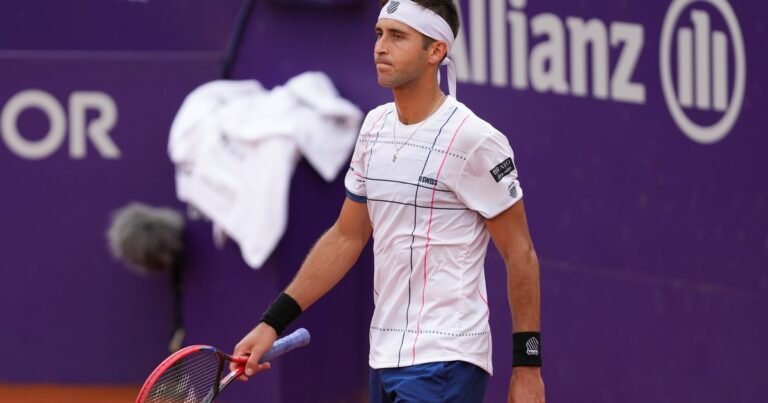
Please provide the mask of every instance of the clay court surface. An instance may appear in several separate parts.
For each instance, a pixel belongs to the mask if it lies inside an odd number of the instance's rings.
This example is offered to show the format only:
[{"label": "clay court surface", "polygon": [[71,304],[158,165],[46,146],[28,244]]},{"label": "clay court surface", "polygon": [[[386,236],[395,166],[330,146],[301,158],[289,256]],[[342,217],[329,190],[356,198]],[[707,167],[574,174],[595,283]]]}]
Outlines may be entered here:
[{"label": "clay court surface", "polygon": [[36,384],[22,385],[14,385],[0,384],[0,402],[17,403],[127,403],[134,402],[140,385],[102,386],[40,385]]}]

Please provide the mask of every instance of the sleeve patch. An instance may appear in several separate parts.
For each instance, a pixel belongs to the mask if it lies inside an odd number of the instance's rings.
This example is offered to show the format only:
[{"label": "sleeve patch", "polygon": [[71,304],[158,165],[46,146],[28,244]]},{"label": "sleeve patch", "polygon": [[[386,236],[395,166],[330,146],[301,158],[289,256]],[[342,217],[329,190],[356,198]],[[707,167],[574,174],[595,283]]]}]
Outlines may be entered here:
[{"label": "sleeve patch", "polygon": [[511,157],[505,160],[490,170],[490,173],[497,183],[501,181],[504,177],[511,173],[516,169],[513,161]]}]

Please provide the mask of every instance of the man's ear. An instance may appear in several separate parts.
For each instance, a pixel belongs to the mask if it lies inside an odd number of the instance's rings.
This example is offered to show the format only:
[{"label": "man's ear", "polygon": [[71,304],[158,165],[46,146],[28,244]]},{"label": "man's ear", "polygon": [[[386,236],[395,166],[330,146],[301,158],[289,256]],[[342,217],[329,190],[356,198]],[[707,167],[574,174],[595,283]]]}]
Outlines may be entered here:
[{"label": "man's ear", "polygon": [[434,64],[439,65],[447,54],[447,45],[443,42],[435,41],[429,45],[428,54],[428,60],[430,64]]}]

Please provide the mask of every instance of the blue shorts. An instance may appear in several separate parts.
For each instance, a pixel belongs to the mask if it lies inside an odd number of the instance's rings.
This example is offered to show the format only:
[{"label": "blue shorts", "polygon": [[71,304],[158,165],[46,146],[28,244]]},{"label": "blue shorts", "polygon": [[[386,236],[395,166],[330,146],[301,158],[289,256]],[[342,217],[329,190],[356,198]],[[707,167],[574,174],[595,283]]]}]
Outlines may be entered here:
[{"label": "blue shorts", "polygon": [[376,369],[371,369],[369,395],[371,403],[482,403],[484,398],[488,375],[485,371],[475,365],[460,361],[421,364],[407,367]]}]

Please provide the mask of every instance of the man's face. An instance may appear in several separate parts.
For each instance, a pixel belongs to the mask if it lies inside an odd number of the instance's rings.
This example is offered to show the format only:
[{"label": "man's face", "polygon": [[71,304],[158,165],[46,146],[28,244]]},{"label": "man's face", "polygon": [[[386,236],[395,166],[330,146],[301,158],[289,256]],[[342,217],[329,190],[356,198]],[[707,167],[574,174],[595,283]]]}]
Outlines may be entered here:
[{"label": "man's face", "polygon": [[379,85],[389,88],[400,87],[423,75],[428,65],[428,51],[424,49],[424,38],[422,34],[407,25],[395,20],[382,19],[377,22],[375,29],[377,38],[374,50],[374,54]]}]

